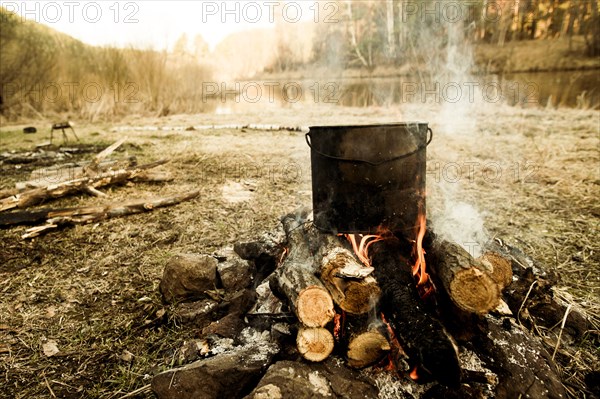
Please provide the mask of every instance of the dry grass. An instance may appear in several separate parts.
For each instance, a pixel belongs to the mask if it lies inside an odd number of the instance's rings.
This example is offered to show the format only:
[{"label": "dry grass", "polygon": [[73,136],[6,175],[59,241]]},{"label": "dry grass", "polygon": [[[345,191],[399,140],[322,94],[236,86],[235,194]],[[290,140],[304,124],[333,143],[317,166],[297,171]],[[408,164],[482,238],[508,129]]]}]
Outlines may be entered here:
[{"label": "dry grass", "polygon": [[[170,157],[173,161],[164,167],[176,175],[175,182],[162,185],[138,184],[107,189],[112,201],[163,195],[198,187],[202,195],[196,200],[155,212],[65,229],[28,242],[20,239],[24,226],[1,231],[0,250],[0,338],[1,392],[11,398],[117,398],[140,388],[139,397],[153,397],[144,388],[153,374],[173,364],[182,341],[199,333],[171,322],[153,323],[163,306],[157,288],[166,259],[176,252],[208,253],[239,240],[252,238],[275,225],[280,215],[310,202],[310,172],[308,151],[302,133],[224,130],[204,131],[114,131],[111,125],[87,125],[76,131],[85,143],[108,144],[127,134],[130,144],[116,156],[136,155],[141,162]],[[477,205],[485,214],[487,230],[519,247],[532,256],[542,268],[559,276],[556,294],[587,314],[595,331],[590,331],[583,342],[562,343],[557,355],[566,382],[578,386],[586,370],[599,369],[600,283],[598,139],[598,111],[524,109],[496,107],[471,112],[477,127],[464,135],[437,134],[429,150],[430,164],[456,162],[468,172],[467,162],[478,162],[471,179],[465,175],[453,186],[457,199]],[[437,119],[438,110],[428,106],[405,106],[401,109],[353,109],[320,107],[313,109],[280,109],[227,115],[176,116],[162,119],[129,119],[130,125],[181,126],[218,123],[273,123],[285,125],[380,122],[411,119]],[[18,125],[0,129],[1,150],[31,148],[34,142],[25,142]],[[251,201],[235,203],[223,196],[222,187],[233,180],[254,188]],[[26,177],[28,171],[2,164],[1,190]],[[443,185],[437,184],[435,170],[428,172],[429,206],[433,209],[440,206]],[[53,206],[100,203],[102,199],[79,196],[54,202]],[[60,353],[52,358],[44,356],[41,345],[48,340],[56,340]],[[560,326],[550,331],[543,331],[552,354]],[[500,165],[503,175],[491,180],[493,163]],[[120,358],[125,349],[135,356],[130,363]],[[573,397],[584,397],[584,393],[570,387]],[[437,133],[443,131],[445,124],[432,124]]]}]

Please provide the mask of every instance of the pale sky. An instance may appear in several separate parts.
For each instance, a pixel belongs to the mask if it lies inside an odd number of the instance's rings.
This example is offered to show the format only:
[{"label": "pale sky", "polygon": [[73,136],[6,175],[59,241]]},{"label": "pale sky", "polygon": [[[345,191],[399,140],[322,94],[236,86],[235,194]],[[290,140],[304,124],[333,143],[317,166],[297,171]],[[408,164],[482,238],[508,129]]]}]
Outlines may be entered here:
[{"label": "pale sky", "polygon": [[1,0],[0,5],[19,14],[26,19],[42,23],[92,45],[106,45],[148,47],[161,49],[172,45],[185,31],[190,39],[199,32],[212,48],[230,33],[256,28],[274,27],[274,20],[281,19],[291,22],[322,19],[329,10],[323,9],[325,3],[308,0],[291,1],[287,0],[259,1],[243,0],[211,1],[207,0],[165,1],[144,0],[140,1],[113,0],[85,1],[7,1]]}]

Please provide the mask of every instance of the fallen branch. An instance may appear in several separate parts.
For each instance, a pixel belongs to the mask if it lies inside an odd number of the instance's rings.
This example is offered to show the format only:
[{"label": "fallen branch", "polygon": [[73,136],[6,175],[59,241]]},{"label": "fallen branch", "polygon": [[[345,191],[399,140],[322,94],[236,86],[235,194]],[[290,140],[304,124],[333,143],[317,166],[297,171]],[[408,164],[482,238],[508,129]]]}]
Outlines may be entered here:
[{"label": "fallen branch", "polygon": [[114,217],[118,217],[150,211],[156,208],[171,206],[194,198],[199,195],[199,191],[195,191],[168,197],[149,200],[144,200],[136,201],[121,205],[116,205],[112,204],[107,206],[75,208],[51,211],[47,213],[46,225],[29,228],[21,238],[25,239],[36,237],[48,231],[67,224],[84,224],[96,222]]},{"label": "fallen branch", "polygon": [[167,163],[166,159],[128,169],[122,169],[101,173],[95,176],[77,178],[67,181],[47,185],[47,186],[24,191],[16,195],[2,199],[0,199],[0,212],[16,208],[25,208],[39,203],[45,200],[53,198],[58,198],[80,192],[86,191],[88,187],[97,188],[119,183],[135,178],[145,170]]}]

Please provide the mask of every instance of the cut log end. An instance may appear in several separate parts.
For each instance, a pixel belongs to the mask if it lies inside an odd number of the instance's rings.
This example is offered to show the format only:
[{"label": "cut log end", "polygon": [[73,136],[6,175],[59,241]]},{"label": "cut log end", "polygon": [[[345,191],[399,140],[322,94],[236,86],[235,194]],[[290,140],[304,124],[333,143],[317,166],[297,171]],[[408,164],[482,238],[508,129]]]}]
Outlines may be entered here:
[{"label": "cut log end", "polygon": [[381,291],[375,279],[370,274],[374,269],[370,267],[366,267],[358,262],[354,257],[351,252],[341,246],[336,239],[330,237],[324,241],[327,241],[324,252],[328,254],[323,257],[320,269],[321,275],[321,279],[331,294],[332,298],[339,307],[346,312],[357,315],[366,313],[372,309],[376,304],[381,294]]},{"label": "cut log end", "polygon": [[314,362],[319,362],[324,360],[332,353],[334,346],[334,339],[331,333],[324,328],[318,327],[316,328],[300,328],[298,332],[297,341],[297,346],[300,353],[307,360]]},{"label": "cut log end", "polygon": [[317,286],[310,286],[301,291],[298,295],[296,306],[298,319],[307,327],[323,327],[332,320],[335,314],[333,302],[331,297],[325,288]]},{"label": "cut log end", "polygon": [[[366,313],[373,308],[379,299],[381,291],[374,278],[367,278],[364,283],[352,283],[347,285],[346,290],[344,290],[344,300],[340,303],[340,307],[347,312],[353,314],[362,314]],[[372,283],[368,283],[371,281],[372,279]]]},{"label": "cut log end", "polygon": [[497,307],[500,301],[500,288],[494,282],[489,275],[473,268],[464,270],[456,274],[455,278],[450,282],[449,289],[449,293],[454,303],[462,310],[479,314],[484,314]]},{"label": "cut log end", "polygon": [[509,260],[494,252],[486,252],[480,258],[476,259],[481,262],[484,266],[490,270],[489,273],[490,277],[503,289],[511,284],[513,276],[511,264]]},{"label": "cut log end", "polygon": [[379,331],[373,330],[359,334],[351,339],[348,348],[347,357],[349,366],[355,368],[362,368],[373,364],[382,358],[391,348],[391,347],[387,339]]}]

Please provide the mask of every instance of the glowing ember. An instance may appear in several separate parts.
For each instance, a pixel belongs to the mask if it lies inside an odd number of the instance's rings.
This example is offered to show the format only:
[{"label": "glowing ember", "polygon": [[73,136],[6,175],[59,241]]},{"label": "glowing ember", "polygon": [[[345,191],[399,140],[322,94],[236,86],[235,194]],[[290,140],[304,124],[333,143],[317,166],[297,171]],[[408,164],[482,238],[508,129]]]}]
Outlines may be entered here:
[{"label": "glowing ember", "polygon": [[416,365],[412,371],[411,371],[409,375],[412,380],[417,381],[419,377],[417,371],[417,367]]},{"label": "glowing ember", "polygon": [[333,334],[335,338],[335,339],[339,341],[342,335],[342,329],[344,324],[345,318],[345,313],[343,310],[341,315],[336,313],[334,317],[334,327]]},{"label": "glowing ember", "polygon": [[393,329],[387,321],[383,313],[380,313],[382,322],[386,327],[388,334],[390,345],[392,350],[390,354],[388,355],[389,363],[385,368],[386,371],[396,370],[395,362],[394,364],[392,353],[397,356],[401,354],[405,354],[404,350],[395,336]]}]

